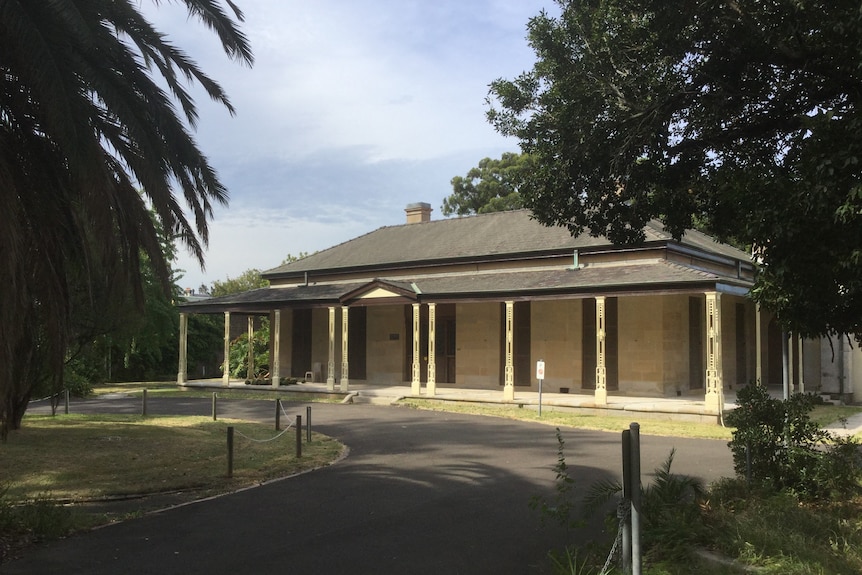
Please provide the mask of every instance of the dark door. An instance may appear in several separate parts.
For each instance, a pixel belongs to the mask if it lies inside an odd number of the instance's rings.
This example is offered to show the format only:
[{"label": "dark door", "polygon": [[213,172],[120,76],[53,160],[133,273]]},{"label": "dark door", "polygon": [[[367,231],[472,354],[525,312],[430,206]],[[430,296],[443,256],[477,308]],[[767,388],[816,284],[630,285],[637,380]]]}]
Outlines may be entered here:
[{"label": "dark door", "polygon": [[456,335],[455,304],[441,304],[436,307],[435,346],[436,382],[441,383],[456,383]]},{"label": "dark door", "polygon": [[514,355],[514,385],[530,386],[532,373],[531,358],[531,309],[530,302],[515,302],[513,311],[514,327],[513,351]]},{"label": "dark door", "polygon": [[735,307],[736,315],[736,381],[727,382],[730,383],[743,384],[748,382],[748,352],[747,354],[748,345],[746,323],[746,306],[738,302]]},{"label": "dark door", "polygon": [[292,336],[291,363],[290,376],[294,378],[303,378],[307,372],[312,370],[311,360],[312,354],[311,338],[312,324],[312,309],[293,309]]},{"label": "dark door", "polygon": [[367,346],[366,341],[367,311],[367,307],[349,307],[348,326],[348,371],[349,379],[354,380],[366,380],[366,352]]}]

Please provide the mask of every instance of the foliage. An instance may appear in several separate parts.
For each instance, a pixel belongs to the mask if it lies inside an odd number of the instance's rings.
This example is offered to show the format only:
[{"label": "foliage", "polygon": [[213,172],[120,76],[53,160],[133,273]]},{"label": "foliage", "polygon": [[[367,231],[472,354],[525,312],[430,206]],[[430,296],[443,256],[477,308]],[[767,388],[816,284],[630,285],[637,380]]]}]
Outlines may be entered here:
[{"label": "foliage", "polygon": [[[680,560],[690,555],[693,544],[697,539],[701,530],[701,505],[705,498],[705,490],[701,481],[693,477],[675,474],[670,471],[676,451],[672,449],[665,461],[655,470],[653,483],[645,487],[640,486],[642,538],[645,559],[652,561],[671,559]],[[601,481],[593,484],[584,500],[585,513],[593,513],[605,507],[607,503],[621,495],[623,487],[616,481]],[[618,513],[609,518],[616,531],[619,524]]]},{"label": "foliage", "polygon": [[[645,487],[639,484],[641,507],[642,545],[644,550],[644,558],[653,562],[669,559],[677,562],[690,556],[693,546],[702,534],[702,508],[706,493],[702,483],[697,478],[675,474],[671,471],[675,450],[671,450],[667,458],[659,468],[655,470],[653,483]],[[601,480],[593,483],[581,502],[574,499],[574,479],[569,475],[564,450],[564,442],[559,427],[556,431],[558,444],[555,485],[556,493],[552,503],[540,496],[531,497],[530,506],[541,513],[543,522],[549,519],[568,529],[584,525],[587,518],[605,509],[612,500],[617,502],[613,513],[608,518],[612,532],[617,533],[620,519],[618,508],[628,508],[629,502],[621,500],[622,486],[617,480]],[[590,563],[596,558],[578,559],[578,549],[568,548],[561,552],[551,553],[551,563],[557,573],[593,573]],[[573,519],[573,512],[580,510],[581,518]]]},{"label": "foliage", "polygon": [[251,267],[236,278],[227,277],[224,281],[215,280],[213,283],[209,294],[216,297],[238,293],[260,288],[267,287],[269,284],[268,280],[262,279],[260,270]]},{"label": "foliage", "polygon": [[552,502],[541,496],[533,496],[530,501],[530,508],[539,511],[543,522],[550,520],[567,529],[572,529],[582,525],[583,521],[573,516],[576,506],[573,497],[574,480],[569,474],[564,452],[565,442],[559,427],[555,429],[558,444],[557,457],[557,462],[554,467],[556,473],[555,484],[555,496]]},{"label": "foliage", "polygon": [[[270,328],[268,318],[263,318],[259,329],[254,331],[252,342],[254,358],[254,371],[253,376],[250,380],[266,379],[269,375],[269,350]],[[248,374],[249,339],[247,333],[243,333],[231,342],[229,361],[230,376],[237,378],[246,378]]]},{"label": "foliage", "polygon": [[[131,303],[144,307],[142,257],[148,258],[156,280],[167,297],[171,293],[171,277],[149,209],[160,226],[202,261],[213,203],[227,203],[227,191],[188,131],[197,121],[197,110],[187,84],[199,84],[210,98],[234,111],[222,88],[143,17],[139,4],[131,0],[96,0],[88,2],[33,0],[0,2],[0,213],[5,214],[0,234],[0,269],[5,280],[0,288],[0,439],[19,426],[35,384],[54,391],[61,389],[69,342],[81,334],[73,323],[83,317],[108,318]],[[227,12],[215,1],[183,0],[191,15],[216,32],[227,56],[251,65],[253,59],[247,39],[236,25],[244,17],[232,1]]]},{"label": "foliage", "polygon": [[733,453],[735,472],[745,478],[748,468],[754,480],[776,490],[789,490],[807,499],[821,499],[839,496],[846,496],[859,491],[862,474],[855,439],[835,437],[820,427],[808,417],[815,403],[811,395],[795,394],[786,400],[772,399],[762,385],[748,385],[737,392],[737,407],[726,416],[727,423],[736,428],[729,446]]},{"label": "foliage", "polygon": [[189,374],[197,372],[202,376],[211,375],[207,366],[218,366],[218,351],[223,343],[224,333],[223,320],[217,316],[206,314],[192,314],[188,316],[187,355]]},{"label": "foliage", "polygon": [[534,67],[513,80],[499,79],[491,84],[489,120],[502,135],[518,137],[521,149],[534,161],[521,197],[540,222],[607,237],[622,244],[643,242],[643,227],[651,218],[660,218],[676,238],[699,221],[720,239],[751,246],[762,265],[752,296],[777,315],[784,328],[807,337],[838,333],[862,334],[862,68],[858,56],[862,17],[856,2],[760,2],[754,1],[669,3],[656,0],[558,1],[559,17],[543,12],[528,22],[528,40],[537,55]]},{"label": "foliage", "polygon": [[75,519],[71,510],[53,502],[43,495],[26,502],[13,502],[8,494],[9,487],[0,487],[0,565],[7,559],[6,552],[15,552],[17,547],[21,547],[41,541],[58,539],[70,534],[75,526]]},{"label": "foliage", "polygon": [[488,158],[482,159],[477,166],[470,169],[465,177],[457,176],[451,180],[453,193],[443,200],[442,212],[446,217],[456,213],[458,216],[518,209],[522,207],[521,191],[526,181],[526,173],[530,166],[530,159],[529,155],[506,152],[499,160]]},{"label": "foliage", "polygon": [[[169,298],[164,292],[148,256],[143,252],[140,259],[143,299],[143,308],[136,307],[130,295],[116,299],[110,314],[94,310],[72,315],[72,330],[65,364],[64,387],[73,391],[70,380],[78,387],[77,394],[86,390],[79,387],[86,382],[153,380],[175,375],[178,359],[179,314],[174,300],[179,293],[178,275],[169,263],[168,268],[171,275],[172,290]],[[177,253],[174,242],[163,230],[151,212],[153,223],[158,232],[163,258],[170,263]],[[189,331],[192,336],[189,355],[191,363],[198,333],[191,334],[198,324],[190,321]],[[212,339],[203,339],[212,346]],[[83,306],[78,309],[88,310]]]},{"label": "foliage", "polygon": [[[282,261],[282,265],[294,262],[307,257],[310,255],[309,252],[300,251],[297,256],[292,254],[293,253],[288,253],[286,257]],[[313,252],[316,253],[318,252]]]},{"label": "foliage", "polygon": [[862,573],[862,499],[856,498],[801,504],[797,498],[786,492],[778,493],[748,488],[743,479],[725,479],[711,487],[706,522],[710,535],[710,544],[726,555],[760,568],[760,572],[785,575],[800,575],[814,573]]},{"label": "foliage", "polygon": [[561,551],[553,551],[549,553],[549,558],[552,572],[558,575],[601,575],[599,568],[595,565],[601,561],[575,547],[567,547]]}]

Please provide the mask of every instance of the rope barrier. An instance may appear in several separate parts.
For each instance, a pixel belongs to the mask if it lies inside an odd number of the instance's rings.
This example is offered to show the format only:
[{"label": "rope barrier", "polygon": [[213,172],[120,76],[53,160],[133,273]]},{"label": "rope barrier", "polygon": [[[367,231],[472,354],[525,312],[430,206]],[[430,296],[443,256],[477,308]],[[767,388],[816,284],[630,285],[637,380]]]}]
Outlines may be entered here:
[{"label": "rope barrier", "polygon": [[292,421],[285,429],[278,434],[271,438],[267,439],[255,439],[248,436],[244,434],[238,430],[235,431],[236,434],[250,441],[257,443],[264,443],[276,440],[287,432],[293,425]]}]

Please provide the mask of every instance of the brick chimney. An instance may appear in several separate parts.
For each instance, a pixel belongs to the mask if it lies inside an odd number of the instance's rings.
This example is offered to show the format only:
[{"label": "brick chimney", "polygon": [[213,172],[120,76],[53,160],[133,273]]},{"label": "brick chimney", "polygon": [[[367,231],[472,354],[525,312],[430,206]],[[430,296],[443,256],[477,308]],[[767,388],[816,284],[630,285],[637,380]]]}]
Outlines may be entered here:
[{"label": "brick chimney", "polygon": [[432,209],[430,204],[422,202],[409,204],[405,207],[406,216],[406,223],[409,224],[427,222],[431,220],[431,215]]}]

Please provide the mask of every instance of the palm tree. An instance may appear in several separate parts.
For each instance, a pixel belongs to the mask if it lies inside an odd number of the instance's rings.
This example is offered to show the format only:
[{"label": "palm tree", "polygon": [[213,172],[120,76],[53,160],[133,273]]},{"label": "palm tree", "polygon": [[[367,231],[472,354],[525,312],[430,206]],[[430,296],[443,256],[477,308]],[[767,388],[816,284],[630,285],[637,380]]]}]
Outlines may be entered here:
[{"label": "palm tree", "polygon": [[[135,0],[0,0],[0,215],[0,420],[0,438],[19,425],[34,385],[41,381],[58,390],[62,385],[62,364],[77,307],[85,304],[97,310],[131,295],[141,304],[140,259],[147,256],[166,291],[170,289],[170,275],[149,210],[155,212],[157,224],[187,247],[202,264],[213,203],[227,203],[227,191],[189,133],[197,121],[196,107],[184,84],[198,84],[233,114],[233,108],[222,88],[144,18]],[[243,12],[230,0],[225,11],[218,0],[182,0],[190,13],[217,34],[228,57],[249,65],[254,61],[248,41],[238,27]],[[191,220],[184,215],[184,206],[194,216]]]}]

